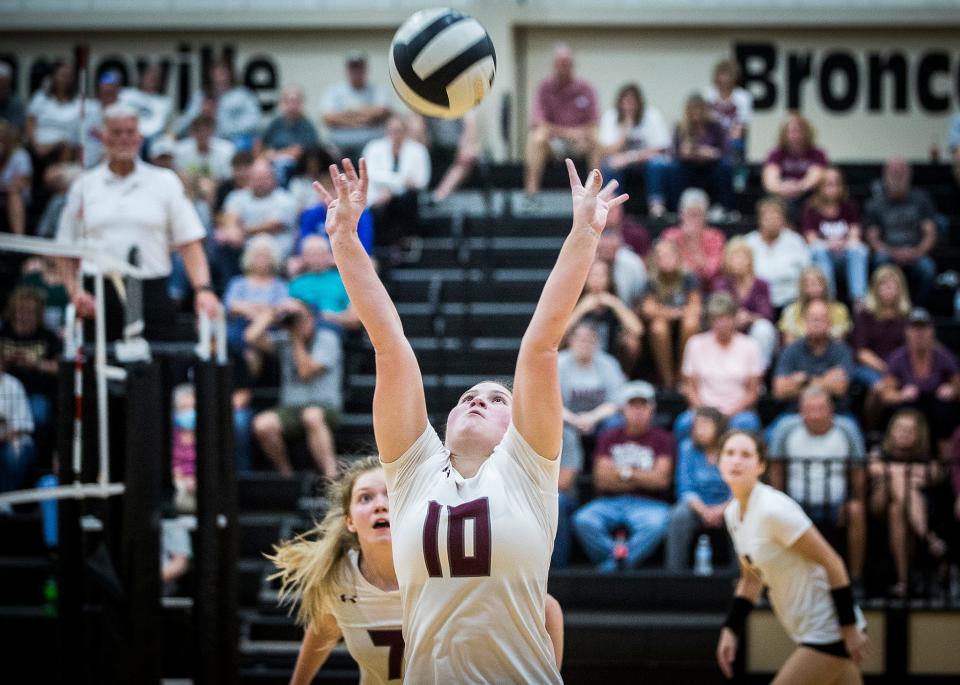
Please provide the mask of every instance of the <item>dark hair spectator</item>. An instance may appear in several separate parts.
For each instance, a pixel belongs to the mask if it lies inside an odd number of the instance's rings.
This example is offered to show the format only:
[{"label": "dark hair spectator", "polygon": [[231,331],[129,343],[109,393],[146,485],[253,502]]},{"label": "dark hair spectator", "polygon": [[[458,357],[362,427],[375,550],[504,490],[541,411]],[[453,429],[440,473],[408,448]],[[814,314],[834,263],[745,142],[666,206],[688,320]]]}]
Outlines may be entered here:
[{"label": "dark hair spectator", "polygon": [[174,168],[179,172],[212,179],[217,183],[222,183],[231,177],[233,157],[236,153],[234,145],[228,140],[215,136],[215,120],[207,115],[200,115],[191,122],[190,135],[176,142],[173,147]]},{"label": "dark hair spectator", "polygon": [[583,464],[583,438],[596,436],[603,430],[619,423],[618,410],[619,393],[627,379],[616,359],[600,349],[597,333],[590,325],[582,322],[572,329],[567,339],[567,347],[558,355],[558,370],[561,394],[563,401],[563,443],[561,454],[568,453],[568,462]]},{"label": "dark hair spectator", "polygon": [[928,193],[912,186],[912,173],[909,163],[901,157],[887,160],[884,166],[882,184],[867,203],[864,214],[864,222],[876,265],[894,263],[902,269],[911,283],[912,300],[919,305],[926,304],[936,273],[936,265],[930,254],[937,240],[934,205]]},{"label": "dark hair spectator", "polygon": [[801,222],[801,231],[810,246],[812,262],[826,274],[831,297],[837,297],[837,285],[836,270],[843,269],[848,298],[858,304],[865,298],[867,283],[869,251],[861,231],[859,208],[854,200],[850,198],[842,173],[837,167],[831,166],[825,169],[815,190],[805,205]]},{"label": "dark hair spectator", "polygon": [[720,411],[711,407],[702,406],[694,412],[690,436],[679,442],[676,470],[676,503],[671,512],[666,538],[665,564],[667,570],[677,572],[689,569],[691,542],[699,532],[722,529],[724,525],[723,512],[731,496],[729,488],[722,480],[717,464],[721,436],[726,432],[726,419]]},{"label": "dark hair spectator", "polygon": [[648,258],[648,280],[640,301],[640,310],[647,327],[651,350],[662,385],[668,388],[675,387],[677,379],[677,366],[688,339],[700,330],[701,296],[696,276],[684,270],[677,245],[672,241],[660,239],[655,244]]},{"label": "dark hair spectator", "polygon": [[947,551],[946,543],[934,530],[930,520],[925,490],[934,482],[940,480],[942,473],[938,462],[932,453],[928,425],[923,413],[915,409],[901,409],[894,414],[889,423],[881,446],[871,457],[869,468],[871,479],[871,510],[876,517],[886,514],[890,549],[893,556],[897,580],[888,593],[895,597],[907,596],[908,588],[912,539],[925,545],[928,555],[936,560],[943,559]]},{"label": "dark hair spectator", "polygon": [[731,163],[742,164],[745,158],[746,141],[753,110],[753,95],[747,90],[739,86],[740,70],[738,63],[732,59],[724,59],[714,65],[712,83],[704,89],[703,96],[711,108],[713,117],[721,126],[725,132],[727,143],[727,154]]},{"label": "dark hair spectator", "polygon": [[732,169],[724,154],[726,147],[726,139],[723,127],[711,118],[710,108],[701,95],[693,94],[687,99],[683,115],[675,130],[673,144],[674,166],[674,184],[677,194],[692,186],[704,188],[721,208],[728,210],[732,208]]},{"label": "dark hair spectator", "polygon": [[[281,475],[293,477],[293,469],[287,453],[286,440],[305,438],[308,449],[318,469],[328,478],[335,478],[337,470],[333,432],[338,427],[343,404],[342,388],[343,358],[340,335],[329,327],[318,326],[316,317],[309,306],[299,300],[289,299],[275,307],[259,312],[245,332],[246,343],[262,352],[277,355],[281,370],[279,406],[258,413],[253,419],[253,432],[261,448]],[[270,329],[280,328],[280,335],[272,335]]]},{"label": "dark hair spectator", "polygon": [[671,165],[668,153],[672,143],[669,129],[663,116],[658,109],[647,103],[638,85],[631,83],[621,86],[616,96],[614,107],[605,111],[600,120],[598,137],[602,157],[601,170],[606,180],[617,180],[622,188],[627,188],[628,178],[632,173],[642,171],[649,214],[655,217],[663,215],[666,209],[668,182]]},{"label": "dark hair spectator", "polygon": [[610,262],[597,258],[592,265],[578,303],[571,315],[567,330],[571,331],[582,322],[588,323],[597,333],[600,348],[618,359],[625,374],[630,376],[640,356],[642,342],[643,326],[639,318],[615,293]]}]

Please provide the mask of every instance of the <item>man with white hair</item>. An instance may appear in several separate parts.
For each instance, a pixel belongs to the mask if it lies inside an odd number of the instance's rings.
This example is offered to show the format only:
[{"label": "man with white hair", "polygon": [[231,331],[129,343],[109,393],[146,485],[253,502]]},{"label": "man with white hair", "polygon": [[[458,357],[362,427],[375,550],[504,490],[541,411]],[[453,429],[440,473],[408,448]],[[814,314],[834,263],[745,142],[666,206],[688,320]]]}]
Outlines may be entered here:
[{"label": "man with white hair", "polygon": [[[83,245],[122,262],[128,262],[134,249],[138,251],[139,273],[143,281],[144,336],[148,339],[169,339],[173,333],[171,323],[175,318],[174,306],[167,293],[167,279],[171,270],[170,251],[175,248],[182,257],[194,294],[196,311],[215,316],[221,306],[211,284],[209,268],[203,248],[205,230],[179,179],[174,172],[142,162],[138,157],[142,140],[136,109],[117,102],[103,112],[104,162],[80,175],[69,191],[56,236],[58,242]],[[89,318],[95,314],[94,299],[78,280],[76,260],[65,260],[65,284],[80,315]],[[107,339],[121,338],[124,317],[119,293],[108,284],[106,301]],[[81,267],[85,274],[93,274],[93,265],[85,263]]]}]

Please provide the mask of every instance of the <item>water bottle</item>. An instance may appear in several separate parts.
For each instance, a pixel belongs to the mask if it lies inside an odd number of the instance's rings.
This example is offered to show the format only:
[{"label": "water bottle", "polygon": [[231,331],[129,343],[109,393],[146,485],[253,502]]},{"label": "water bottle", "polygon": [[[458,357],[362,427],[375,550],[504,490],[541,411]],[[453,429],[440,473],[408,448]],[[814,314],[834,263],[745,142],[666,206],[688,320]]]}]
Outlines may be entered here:
[{"label": "water bottle", "polygon": [[712,557],[712,549],[708,534],[701,534],[698,539],[694,559],[694,574],[700,576],[709,576],[713,574]]}]

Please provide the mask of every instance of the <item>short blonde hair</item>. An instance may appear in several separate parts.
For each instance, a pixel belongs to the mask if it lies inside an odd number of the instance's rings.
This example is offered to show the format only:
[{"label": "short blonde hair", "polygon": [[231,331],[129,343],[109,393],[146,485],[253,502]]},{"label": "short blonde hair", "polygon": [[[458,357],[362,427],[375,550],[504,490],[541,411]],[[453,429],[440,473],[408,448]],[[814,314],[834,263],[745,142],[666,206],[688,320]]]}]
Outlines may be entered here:
[{"label": "short blonde hair", "polygon": [[726,245],[724,252],[724,270],[729,271],[729,263],[733,254],[737,252],[743,252],[747,257],[751,275],[755,275],[754,264],[754,257],[753,252],[745,238],[741,236],[736,236],[729,240]]}]

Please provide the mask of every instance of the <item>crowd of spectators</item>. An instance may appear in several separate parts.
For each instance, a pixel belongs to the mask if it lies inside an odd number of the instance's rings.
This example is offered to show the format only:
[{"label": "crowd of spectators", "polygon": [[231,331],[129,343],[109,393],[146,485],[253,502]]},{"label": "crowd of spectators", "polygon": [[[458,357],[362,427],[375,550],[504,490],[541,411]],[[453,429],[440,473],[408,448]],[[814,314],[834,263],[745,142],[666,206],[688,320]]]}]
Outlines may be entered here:
[{"label": "crowd of spectators", "polygon": [[[574,539],[602,572],[640,565],[666,540],[665,563],[672,570],[686,568],[697,532],[719,529],[728,494],[716,470],[716,444],[727,427],[764,430],[771,447],[770,481],[800,501],[818,522],[845,528],[852,577],[862,578],[867,518],[886,517],[898,575],[894,591],[903,594],[910,537],[922,540],[932,558],[944,558],[947,544],[928,514],[930,486],[960,475],[940,460],[960,456],[960,434],[952,434],[960,411],[960,375],[955,354],[939,343],[927,305],[937,273],[933,257],[940,221],[930,194],[914,186],[906,160],[889,159],[862,208],[801,113],[789,113],[764,160],[757,189],[764,194],[747,218],[734,211],[734,196],[749,184],[745,156],[753,105],[733,60],[717,63],[710,86],[689,95],[674,126],[634,82],[623,85],[603,112],[593,86],[575,71],[575,55],[567,44],[555,47],[552,72],[535,90],[526,142],[524,191],[535,205],[549,159],[574,154],[627,186],[643,187],[640,203],[656,232],[619,207],[612,209],[559,360],[565,411],[556,566],[570,561]],[[371,187],[359,234],[368,253],[381,267],[413,259],[420,202],[443,203],[473,171],[482,156],[474,115],[453,122],[392,113],[385,90],[368,79],[366,54],[353,50],[346,57],[346,79],[323,94],[320,121],[310,121],[300,86],[284,85],[276,117],[265,119],[255,93],[236,82],[229,62],[214,62],[183,112],[176,113],[155,66],[144,70],[138,87],[124,87],[115,71],[98,75],[92,99],[79,102],[73,65],[59,62],[26,105],[10,90],[11,71],[0,61],[0,231],[73,241],[94,234],[120,260],[137,247],[145,281],[145,330],[162,338],[165,324],[193,300],[199,313],[227,310],[230,352],[239,371],[235,418],[239,467],[251,469],[253,445],[280,474],[293,475],[297,442],[325,476],[336,474],[335,432],[343,409],[344,343],[360,327],[331,256],[324,228],[326,208],[311,187],[341,155],[366,158]],[[0,491],[21,487],[49,443],[65,303],[90,308],[87,272],[40,257],[23,262],[0,325]],[[192,494],[193,395],[181,386],[173,400],[174,478],[185,502]],[[253,405],[250,390],[267,378],[279,388],[275,401]],[[949,133],[952,164],[960,184],[960,120],[957,114]],[[113,294],[110,337],[122,337],[122,304]],[[683,403],[666,426],[656,403],[665,396]],[[590,470],[595,499],[582,502],[578,473]],[[735,222],[745,235],[727,238]],[[439,181],[428,191],[437,159]],[[951,511],[960,519],[960,490]]]}]

